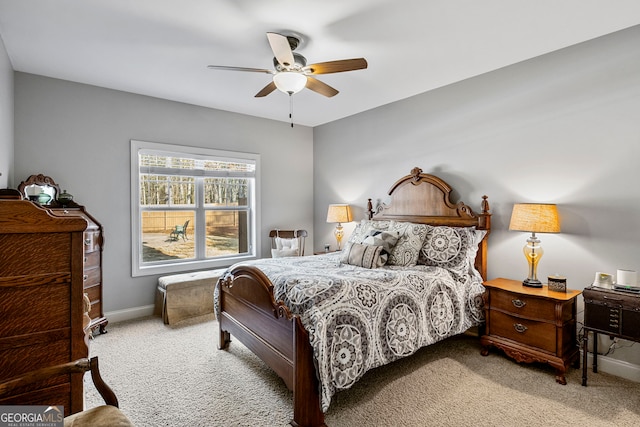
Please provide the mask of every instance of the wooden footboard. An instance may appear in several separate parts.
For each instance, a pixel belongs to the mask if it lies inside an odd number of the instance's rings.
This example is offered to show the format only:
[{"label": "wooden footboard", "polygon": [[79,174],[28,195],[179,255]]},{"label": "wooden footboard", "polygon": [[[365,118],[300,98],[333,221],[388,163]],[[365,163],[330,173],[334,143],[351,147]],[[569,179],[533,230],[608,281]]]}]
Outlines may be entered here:
[{"label": "wooden footboard", "polygon": [[320,407],[319,385],[313,360],[313,352],[309,341],[309,337],[298,316],[292,314],[282,302],[275,302],[272,284],[262,271],[253,266],[239,265],[226,272],[218,281],[220,314],[219,319],[219,350],[228,348],[231,334],[235,337],[268,365],[282,378],[289,389],[293,391],[294,415],[290,423],[293,426],[316,427],[325,426],[324,415]]}]

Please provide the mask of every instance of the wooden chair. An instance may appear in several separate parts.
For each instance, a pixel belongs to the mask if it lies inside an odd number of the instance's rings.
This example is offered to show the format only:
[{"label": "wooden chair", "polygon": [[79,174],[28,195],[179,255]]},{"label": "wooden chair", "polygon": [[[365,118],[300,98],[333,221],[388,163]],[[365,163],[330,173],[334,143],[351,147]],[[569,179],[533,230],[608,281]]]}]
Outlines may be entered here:
[{"label": "wooden chair", "polygon": [[284,230],[276,229],[270,231],[269,236],[271,240],[272,255],[274,255],[274,250],[279,250],[277,238],[284,239],[298,239],[298,248],[297,256],[304,256],[305,240],[308,234],[306,230]]},{"label": "wooden chair", "polygon": [[118,409],[118,400],[114,392],[102,379],[98,367],[98,358],[94,357],[90,359],[85,358],[63,364],[56,365],[25,373],[19,376],[8,379],[0,383],[0,400],[5,396],[18,392],[33,383],[47,380],[53,377],[75,373],[84,373],[90,370],[93,383],[104,400],[106,404],[69,415],[64,420],[64,426],[83,427],[130,427],[134,424]]},{"label": "wooden chair", "polygon": [[179,236],[182,236],[183,240],[189,239],[187,237],[187,230],[190,220],[188,220],[183,224],[185,225],[176,225],[174,229],[171,231],[170,235],[170,239],[174,241],[178,240]]}]

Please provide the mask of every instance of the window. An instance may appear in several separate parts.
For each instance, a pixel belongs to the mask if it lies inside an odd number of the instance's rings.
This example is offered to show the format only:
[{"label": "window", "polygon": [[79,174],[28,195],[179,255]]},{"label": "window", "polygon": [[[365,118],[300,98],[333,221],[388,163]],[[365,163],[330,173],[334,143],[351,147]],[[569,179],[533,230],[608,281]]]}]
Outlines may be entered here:
[{"label": "window", "polygon": [[242,260],[254,259],[259,246],[257,200],[257,179],[259,167],[259,155],[138,141],[131,140],[132,189],[132,235],[133,255],[132,276],[138,276],[226,266]]}]

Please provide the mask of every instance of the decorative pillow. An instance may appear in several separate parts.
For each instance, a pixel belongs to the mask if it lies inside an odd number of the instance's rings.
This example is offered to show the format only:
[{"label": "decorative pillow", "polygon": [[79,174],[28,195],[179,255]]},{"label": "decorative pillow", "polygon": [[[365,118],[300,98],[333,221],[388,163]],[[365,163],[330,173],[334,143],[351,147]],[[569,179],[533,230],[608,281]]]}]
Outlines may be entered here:
[{"label": "decorative pillow", "polygon": [[397,231],[391,231],[373,230],[363,239],[362,243],[378,246],[383,246],[384,250],[390,253],[392,249],[396,244],[400,236]]},{"label": "decorative pillow", "polygon": [[420,253],[420,263],[426,265],[442,267],[464,275],[469,274],[474,267],[474,263],[479,244],[486,233],[486,230],[477,230],[473,227],[465,227],[429,226],[426,238]]},{"label": "decorative pillow", "polygon": [[362,243],[365,237],[373,231],[380,230],[388,230],[391,221],[383,220],[378,221],[363,219],[356,226],[356,227],[349,238],[347,243]]},{"label": "decorative pillow", "polygon": [[384,265],[387,263],[391,251],[396,244],[399,238],[399,233],[395,231],[390,231],[372,230],[364,239],[361,243],[377,246],[382,246],[383,250],[381,253],[381,259]]},{"label": "decorative pillow", "polygon": [[341,262],[347,264],[358,266],[371,269],[383,266],[385,262],[381,258],[381,254],[383,250],[383,246],[379,246],[357,243],[350,243],[344,250],[342,255]]},{"label": "decorative pillow", "polygon": [[388,231],[395,231],[399,233],[399,238],[397,243],[391,250],[388,262],[389,265],[408,266],[416,266],[427,232],[427,225],[408,222],[401,222],[391,221]]},{"label": "decorative pillow", "polygon": [[272,257],[275,258],[280,257],[295,256],[299,256],[299,238],[285,238],[275,237],[276,248],[272,250]]}]

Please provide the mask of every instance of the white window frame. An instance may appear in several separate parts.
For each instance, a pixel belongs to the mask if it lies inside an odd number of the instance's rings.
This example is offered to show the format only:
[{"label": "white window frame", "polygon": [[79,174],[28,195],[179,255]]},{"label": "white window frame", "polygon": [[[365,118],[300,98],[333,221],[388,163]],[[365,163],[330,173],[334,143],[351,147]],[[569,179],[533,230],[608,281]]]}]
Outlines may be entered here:
[{"label": "white window frame", "polygon": [[[253,153],[234,152],[230,151],[135,140],[131,140],[131,213],[132,277],[160,274],[183,272],[187,271],[226,267],[234,263],[257,258],[257,253],[260,247],[260,226],[259,222],[260,214],[260,155]],[[170,155],[187,157],[212,158],[218,160],[247,161],[255,164],[255,173],[254,184],[250,190],[249,229],[249,252],[225,257],[217,257],[213,259],[190,259],[182,261],[171,260],[171,262],[147,264],[143,263],[141,249],[142,236],[141,221],[142,209],[140,205],[140,179],[139,152],[151,150]],[[206,227],[202,226],[193,232],[204,235]],[[196,215],[203,209],[202,204],[196,204]]]}]

